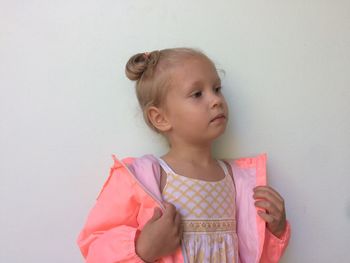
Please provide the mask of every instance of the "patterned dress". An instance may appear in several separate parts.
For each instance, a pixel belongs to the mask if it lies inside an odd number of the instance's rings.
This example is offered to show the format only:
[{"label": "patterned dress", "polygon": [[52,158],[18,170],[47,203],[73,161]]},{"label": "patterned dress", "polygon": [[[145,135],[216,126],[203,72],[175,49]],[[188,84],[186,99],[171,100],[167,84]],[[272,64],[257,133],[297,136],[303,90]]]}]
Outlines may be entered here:
[{"label": "patterned dress", "polygon": [[224,171],[225,177],[221,180],[212,182],[191,178],[176,174],[167,164],[165,161],[159,158],[159,162],[161,166],[167,174],[167,181],[162,194],[165,201],[173,204],[181,215],[183,230],[182,246],[185,262],[234,263],[238,263],[238,243],[236,230],[235,209],[235,189],[233,181],[223,161],[217,160]]}]

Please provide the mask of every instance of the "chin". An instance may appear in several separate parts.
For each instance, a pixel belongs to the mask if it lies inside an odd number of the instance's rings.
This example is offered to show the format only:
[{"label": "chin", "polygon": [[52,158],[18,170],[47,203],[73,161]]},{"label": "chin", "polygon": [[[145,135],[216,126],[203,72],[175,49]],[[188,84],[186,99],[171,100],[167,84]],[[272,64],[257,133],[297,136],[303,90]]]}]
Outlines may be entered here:
[{"label": "chin", "polygon": [[212,134],[211,139],[214,140],[218,138],[225,133],[226,129],[226,124],[225,127],[221,128],[223,129],[218,130],[218,132],[214,134]]}]

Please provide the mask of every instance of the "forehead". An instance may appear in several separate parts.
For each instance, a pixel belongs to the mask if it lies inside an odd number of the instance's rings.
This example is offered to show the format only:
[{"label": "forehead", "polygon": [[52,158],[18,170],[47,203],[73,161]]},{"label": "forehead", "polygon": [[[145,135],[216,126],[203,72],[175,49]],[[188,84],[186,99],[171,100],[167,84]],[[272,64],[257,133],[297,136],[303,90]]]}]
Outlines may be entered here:
[{"label": "forehead", "polygon": [[214,65],[208,58],[200,56],[194,56],[192,57],[184,58],[172,68],[170,76],[171,80],[171,86],[177,86],[177,88],[189,88],[197,83],[215,84],[221,81],[219,77],[216,69]]}]

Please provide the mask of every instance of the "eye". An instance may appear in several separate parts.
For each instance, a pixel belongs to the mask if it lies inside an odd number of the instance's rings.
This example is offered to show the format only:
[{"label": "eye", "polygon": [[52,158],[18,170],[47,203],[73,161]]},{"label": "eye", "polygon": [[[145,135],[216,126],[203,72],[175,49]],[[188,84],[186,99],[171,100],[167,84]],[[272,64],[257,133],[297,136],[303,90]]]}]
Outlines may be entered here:
[{"label": "eye", "polygon": [[200,91],[198,91],[194,93],[193,92],[192,97],[197,98],[198,98],[202,96],[202,92]]},{"label": "eye", "polygon": [[215,93],[220,93],[222,88],[221,86],[214,88]]}]

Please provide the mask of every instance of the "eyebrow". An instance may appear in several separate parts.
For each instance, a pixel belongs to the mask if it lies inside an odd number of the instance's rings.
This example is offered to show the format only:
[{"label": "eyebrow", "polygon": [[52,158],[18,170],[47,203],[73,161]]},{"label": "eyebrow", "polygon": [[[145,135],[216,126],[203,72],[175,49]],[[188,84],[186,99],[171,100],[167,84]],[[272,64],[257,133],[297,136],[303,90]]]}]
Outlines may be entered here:
[{"label": "eyebrow", "polygon": [[[202,84],[202,81],[197,81],[193,82],[190,86],[189,84],[189,89],[192,89],[201,84]],[[222,79],[218,78],[212,83],[217,84],[221,84],[221,80]]]}]

